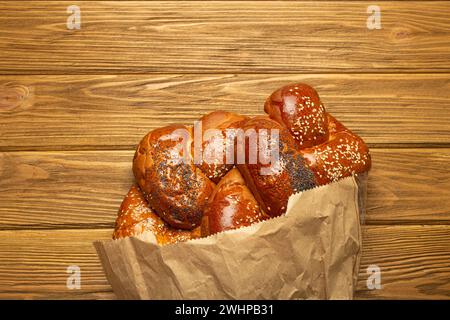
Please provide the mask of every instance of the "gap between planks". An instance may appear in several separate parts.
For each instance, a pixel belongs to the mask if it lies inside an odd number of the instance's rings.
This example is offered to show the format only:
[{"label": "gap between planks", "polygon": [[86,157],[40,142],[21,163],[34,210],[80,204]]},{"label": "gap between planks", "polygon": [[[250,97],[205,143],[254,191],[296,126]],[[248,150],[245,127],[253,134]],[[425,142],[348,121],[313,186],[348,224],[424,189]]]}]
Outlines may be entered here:
[{"label": "gap between planks", "polygon": [[[176,73],[168,71],[147,71],[143,72],[137,71],[133,72],[132,70],[121,72],[116,70],[98,69],[98,73],[91,72],[87,73],[82,73],[78,71],[56,71],[46,70],[45,72],[30,70],[24,73],[3,72],[8,70],[3,68],[0,72],[0,77],[49,76],[94,76],[106,76],[110,75],[131,76],[159,76],[182,75],[203,76],[226,75],[234,74],[239,75],[247,75],[249,76],[265,74],[273,76],[289,75],[291,76],[300,74],[305,76],[320,75],[395,75],[434,75],[432,74],[441,75],[450,74],[450,72],[446,70],[404,70],[394,73],[388,70],[380,70],[376,69],[373,71],[346,71],[340,72],[323,70],[311,71],[310,70],[304,71],[295,70],[297,71],[262,70],[253,72],[247,70],[243,72],[227,71],[226,70],[222,71],[212,72],[208,70],[203,71],[181,71]],[[284,0],[274,0],[277,1],[286,1]],[[49,0],[41,0],[45,2]],[[260,0],[252,0],[256,2]],[[444,0],[449,2],[450,0]]]},{"label": "gap between planks", "polygon": [[[115,146],[107,145],[92,145],[82,146],[78,145],[52,146],[36,146],[32,147],[24,146],[0,146],[0,152],[6,152],[10,153],[19,152],[68,152],[66,151],[75,152],[80,151],[85,152],[110,151],[108,152],[117,151],[134,151],[137,144],[135,145],[119,145]],[[446,143],[376,143],[366,143],[370,149],[443,149],[450,148],[450,142]]]},{"label": "gap between planks", "polygon": [[[110,230],[114,228],[114,222],[108,224],[92,224],[76,225],[72,224],[66,225],[60,225],[38,226],[28,225],[5,227],[0,226],[0,231],[16,231],[20,232],[33,231],[79,231],[106,230]],[[400,221],[391,220],[393,221],[379,220],[381,221],[374,220],[370,220],[361,226],[374,227],[425,227],[446,226],[450,226],[450,221],[446,220],[426,221],[428,220],[418,221],[406,221],[398,220]]]}]

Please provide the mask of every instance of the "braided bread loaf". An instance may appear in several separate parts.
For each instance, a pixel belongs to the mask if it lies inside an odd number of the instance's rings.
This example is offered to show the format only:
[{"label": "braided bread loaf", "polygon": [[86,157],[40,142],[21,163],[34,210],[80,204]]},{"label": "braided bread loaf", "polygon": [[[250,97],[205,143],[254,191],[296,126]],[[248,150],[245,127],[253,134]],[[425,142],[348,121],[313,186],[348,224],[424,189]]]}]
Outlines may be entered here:
[{"label": "braided bread loaf", "polygon": [[[173,125],[153,130],[143,138],[137,148],[133,161],[133,171],[137,184],[133,185],[120,207],[113,239],[147,233],[152,233],[160,244],[174,243],[248,225],[285,213],[289,197],[294,193],[332,182],[351,175],[367,172],[371,165],[369,150],[362,139],[346,128],[326,111],[316,91],[306,84],[296,84],[283,87],[273,93],[266,101],[264,109],[268,115],[251,118],[228,112],[216,111],[202,117],[196,126]],[[255,152],[259,154],[255,159]]]}]

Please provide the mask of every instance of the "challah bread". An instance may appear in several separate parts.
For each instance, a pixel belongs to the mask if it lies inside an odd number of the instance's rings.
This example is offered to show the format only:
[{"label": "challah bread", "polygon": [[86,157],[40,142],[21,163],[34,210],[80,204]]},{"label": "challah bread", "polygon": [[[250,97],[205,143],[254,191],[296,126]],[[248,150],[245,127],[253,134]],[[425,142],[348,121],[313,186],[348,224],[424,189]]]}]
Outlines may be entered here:
[{"label": "challah bread", "polygon": [[314,173],[318,184],[323,185],[351,175],[366,172],[370,169],[371,161],[368,147],[361,138],[354,134],[329,114],[327,114],[328,131],[329,137],[327,142],[308,148],[300,150],[300,152],[306,160],[308,165]]},{"label": "challah bread", "polygon": [[200,225],[206,203],[215,186],[213,182],[199,169],[195,166],[191,155],[192,141],[192,128],[181,125],[174,125],[154,130],[146,135],[137,147],[133,162],[133,170],[136,180],[151,208],[157,212],[162,219],[174,228],[187,229],[192,229]]},{"label": "challah bread", "polygon": [[297,144],[297,148],[306,159],[308,165],[314,173],[318,184],[323,185],[353,174],[369,171],[371,164],[369,151],[362,139],[346,128],[326,111],[316,91],[311,87],[305,84],[293,84],[278,89],[266,100],[264,109],[270,117],[288,129]]},{"label": "challah bread", "polygon": [[156,239],[159,244],[167,244],[184,241],[191,239],[200,237],[201,231],[199,227],[192,230],[182,230],[171,227],[166,223],[150,208],[141,191],[137,185],[133,185],[122,203],[119,210],[115,225],[115,229],[113,235],[113,239],[117,239],[126,237],[144,235],[148,233],[152,234]]},{"label": "challah bread", "polygon": [[299,149],[311,147],[324,143],[328,140],[328,124],[325,109],[315,89],[302,83],[285,86],[272,93],[265,103],[264,110],[273,119],[287,128],[296,142]]},{"label": "challah bread", "polygon": [[[234,148],[234,140],[226,135],[226,130],[229,129],[238,128],[241,122],[249,118],[234,113],[222,111],[214,111],[202,117],[198,123],[201,124],[203,141],[201,145],[202,149],[199,153],[202,157],[202,161],[196,165],[205,175],[215,183],[218,183],[220,180],[227,172],[233,168],[235,162],[227,163],[227,143]],[[234,156],[234,151],[232,155]]]},{"label": "challah bread", "polygon": [[217,185],[205,209],[202,226],[202,234],[203,236],[235,228],[241,226],[247,226],[255,222],[264,220],[270,218],[261,209],[258,203],[251,192],[248,188],[243,178],[235,167],[225,175]]},{"label": "challah bread", "polygon": [[[272,132],[278,129],[278,139],[268,139],[268,144],[272,144],[271,147],[277,147],[271,143],[278,144],[278,158],[273,162],[262,163],[259,159],[254,163],[249,158],[250,148],[259,148],[264,139],[258,139],[247,136],[247,140],[241,153],[245,155],[245,163],[236,165],[256,199],[266,214],[272,217],[278,216],[286,212],[288,199],[293,193],[312,188],[316,185],[313,173],[306,165],[304,159],[300,153],[296,150],[294,141],[288,131],[281,125],[277,122],[265,116],[257,116],[242,123],[241,128],[246,132],[253,132],[258,136],[262,129]],[[235,149],[239,152],[239,147]]]},{"label": "challah bread", "polygon": [[[316,91],[306,84],[294,84],[276,90],[266,101],[264,108],[268,116],[247,117],[223,111],[217,111],[203,116],[200,120],[202,138],[200,145],[193,142],[197,127],[174,125],[154,130],[144,137],[137,148],[133,162],[133,171],[138,185],[132,188],[123,203],[116,224],[115,238],[135,235],[144,229],[153,231],[159,243],[172,243],[198,237],[200,223],[202,236],[236,228],[283,214],[286,210],[288,198],[294,193],[341,179],[347,176],[367,172],[371,165],[369,150],[362,139],[346,128],[326,111]],[[259,157],[257,162],[252,161],[252,152],[264,146],[277,147],[278,155],[275,161],[263,162]],[[225,134],[230,128],[244,131],[244,144],[239,143],[239,135],[230,137]],[[254,138],[265,132],[271,138],[262,145],[262,140]],[[230,162],[228,148],[233,144],[235,153]],[[151,228],[139,223],[139,219],[152,221]],[[271,132],[278,132],[278,139],[271,137]],[[140,199],[139,205],[135,205],[136,199]],[[185,160],[176,162],[174,158]]]}]

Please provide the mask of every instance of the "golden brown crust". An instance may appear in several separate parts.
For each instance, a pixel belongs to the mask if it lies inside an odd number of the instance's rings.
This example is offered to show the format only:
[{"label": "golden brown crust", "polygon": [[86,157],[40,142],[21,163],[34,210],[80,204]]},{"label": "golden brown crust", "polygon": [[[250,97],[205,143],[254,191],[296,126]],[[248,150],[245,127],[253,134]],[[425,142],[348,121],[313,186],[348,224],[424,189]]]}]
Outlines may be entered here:
[{"label": "golden brown crust", "polygon": [[330,134],[327,142],[313,147],[304,149],[300,151],[306,160],[308,165],[314,173],[319,185],[327,184],[352,175],[368,171],[371,167],[371,159],[368,147],[360,137],[356,135],[346,128],[332,116],[327,113]]},{"label": "golden brown crust", "polygon": [[[211,112],[200,119],[202,124],[201,163],[193,160],[198,151],[193,141],[193,128],[180,125],[174,125],[154,130],[144,137],[137,148],[133,162],[133,170],[138,186],[133,187],[123,202],[116,224],[114,238],[136,235],[149,231],[154,233],[159,243],[172,243],[200,236],[200,222],[203,236],[245,225],[283,214],[286,210],[288,199],[293,193],[331,182],[350,175],[369,171],[371,164],[369,151],[363,140],[348,129],[326,112],[316,91],[306,84],[294,84],[277,89],[266,101],[264,109],[270,115],[251,118],[223,111]],[[259,138],[250,143],[250,137],[245,138],[245,148],[239,151],[239,139],[226,140],[226,130],[237,128],[245,131],[254,130],[255,135],[264,130],[278,130],[280,139],[276,141],[280,152],[277,161],[269,163],[260,161]],[[227,163],[226,143],[235,145],[234,163]],[[250,161],[250,145],[258,150],[256,163]],[[174,155],[185,162],[173,163]],[[216,133],[208,135],[209,129],[217,129]],[[244,162],[239,162],[239,154],[244,156]],[[194,230],[187,231],[179,228]]]},{"label": "golden brown crust", "polygon": [[[279,140],[274,142],[278,143],[279,153],[279,157],[276,162],[267,164],[262,163],[259,159],[256,163],[252,163],[249,154],[251,146],[255,144],[258,149],[261,140],[258,139],[251,142],[251,138],[246,138],[245,149],[246,164],[237,164],[238,168],[261,207],[268,215],[274,217],[286,212],[288,199],[293,193],[312,188],[316,185],[313,173],[307,166],[301,154],[296,150],[295,145],[291,137],[285,128],[275,121],[267,117],[261,116],[250,119],[242,123],[241,128],[246,132],[253,129],[258,135],[261,130],[278,130],[279,134]],[[265,173],[263,169],[267,170]]]},{"label": "golden brown crust", "polygon": [[329,183],[351,175],[368,171],[372,165],[368,148],[361,138],[346,128],[326,111],[316,91],[311,87],[305,84],[300,83],[286,86],[277,90],[266,100],[265,109],[270,117],[287,128],[296,142],[296,147],[306,160],[307,164],[314,173],[317,183],[321,185]]},{"label": "golden brown crust", "polygon": [[113,239],[118,239],[133,236],[138,236],[148,232],[153,234],[159,244],[168,244],[178,242],[186,241],[200,236],[200,229],[188,230],[175,229],[171,227],[160,218],[148,205],[141,191],[137,185],[133,185],[124,199],[120,207],[116,221],[113,235]]},{"label": "golden brown crust", "polygon": [[211,197],[205,210],[204,218],[202,222],[202,236],[205,236],[223,231],[251,225],[253,223],[270,218],[262,212],[258,203],[246,185],[244,180],[237,169],[235,168],[226,174],[216,187]]},{"label": "golden brown crust", "polygon": [[192,229],[200,225],[204,208],[210,195],[213,191],[214,185],[193,163],[191,152],[192,140],[192,128],[180,125],[173,125],[154,130],[145,136],[140,143],[136,151],[133,163],[133,171],[137,182],[150,206],[170,225],[175,228]]},{"label": "golden brown crust", "polygon": [[324,107],[315,89],[303,83],[299,83],[285,86],[273,92],[266,101],[264,109],[267,114],[273,119],[287,128],[296,142],[298,148],[306,148],[326,142],[328,138],[328,125]]},{"label": "golden brown crust", "polygon": [[202,162],[196,165],[205,175],[215,183],[217,183],[226,175],[228,171],[232,169],[234,165],[234,152],[227,158],[227,143],[234,148],[234,139],[226,135],[227,129],[237,128],[241,121],[248,119],[248,117],[229,112],[221,111],[214,111],[202,117],[200,120],[202,127]]}]

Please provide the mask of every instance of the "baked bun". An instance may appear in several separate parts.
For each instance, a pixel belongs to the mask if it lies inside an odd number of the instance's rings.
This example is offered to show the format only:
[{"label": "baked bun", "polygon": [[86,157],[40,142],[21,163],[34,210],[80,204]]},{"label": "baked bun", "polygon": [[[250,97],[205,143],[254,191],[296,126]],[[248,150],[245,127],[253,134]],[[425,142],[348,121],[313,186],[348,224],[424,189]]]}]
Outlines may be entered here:
[{"label": "baked bun", "polygon": [[[256,199],[265,213],[272,217],[278,216],[286,212],[289,197],[294,193],[314,187],[316,183],[313,172],[307,166],[303,157],[297,150],[294,142],[288,131],[281,125],[277,122],[265,116],[257,116],[242,123],[241,128],[244,132],[247,132],[245,145],[238,143],[236,150],[241,154],[245,154],[245,163],[236,165]],[[270,150],[278,145],[277,159],[270,159],[270,154],[265,161],[261,161],[262,150]],[[278,139],[272,139],[270,135],[267,135],[267,139],[262,139],[260,134],[265,131],[273,133],[278,132]],[[258,159],[251,159],[251,153],[258,154]],[[262,148],[263,140],[267,141]],[[238,149],[243,145],[245,150]]]},{"label": "baked bun", "polygon": [[234,168],[225,175],[217,185],[206,207],[202,224],[202,236],[206,236],[212,234],[244,226],[248,226],[253,223],[267,219],[270,217],[263,213],[258,203],[255,199],[238,170]]},{"label": "baked bun", "polygon": [[371,160],[368,147],[361,138],[346,128],[326,111],[316,91],[308,85],[300,83],[286,86],[279,89],[272,93],[265,103],[265,110],[271,118],[287,128],[296,142],[296,147],[306,160],[308,166],[314,173],[318,185],[326,184],[354,174],[366,172],[371,169]]},{"label": "baked bun", "polygon": [[287,128],[296,142],[299,148],[307,148],[328,141],[328,124],[325,109],[315,89],[305,84],[300,83],[285,86],[273,92],[266,101],[264,108],[265,112],[273,119]]},{"label": "baked bun", "polygon": [[151,208],[156,211],[161,218],[174,228],[187,229],[192,229],[200,225],[205,205],[214,188],[214,183],[206,177],[204,173],[194,165],[192,157],[192,128],[181,125],[172,125],[151,131],[145,136],[137,147],[133,162],[133,170],[136,180]]},{"label": "baked bun", "polygon": [[[200,119],[202,136],[203,140],[201,153],[202,161],[196,161],[198,168],[210,179],[215,183],[218,183],[223,176],[234,167],[234,140],[232,136],[227,134],[227,130],[238,128],[240,123],[249,118],[234,113],[222,111],[215,111],[204,116]],[[227,156],[227,150],[231,150],[232,152]],[[194,150],[194,158],[196,154]],[[227,149],[227,144],[230,148]]]},{"label": "baked bun", "polygon": [[115,224],[115,229],[113,235],[113,239],[118,239],[126,237],[144,235],[147,233],[153,234],[160,245],[184,241],[200,237],[200,228],[189,230],[184,230],[172,228],[166,223],[150,208],[141,191],[137,185],[133,185],[124,199],[120,207],[118,215]]},{"label": "baked bun", "polygon": [[369,150],[367,146],[361,138],[353,133],[345,127],[333,117],[329,113],[327,116],[329,138],[327,142],[315,146],[310,148],[306,148],[300,151],[303,156],[306,160],[308,165],[314,173],[317,181],[319,185],[327,184],[352,175],[367,172],[371,166],[371,160]]}]

